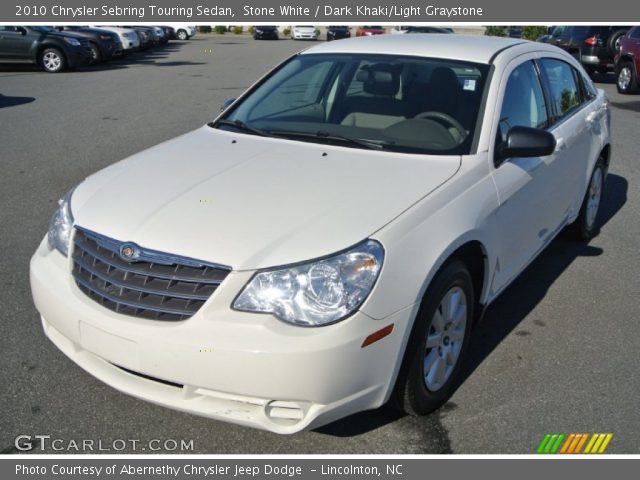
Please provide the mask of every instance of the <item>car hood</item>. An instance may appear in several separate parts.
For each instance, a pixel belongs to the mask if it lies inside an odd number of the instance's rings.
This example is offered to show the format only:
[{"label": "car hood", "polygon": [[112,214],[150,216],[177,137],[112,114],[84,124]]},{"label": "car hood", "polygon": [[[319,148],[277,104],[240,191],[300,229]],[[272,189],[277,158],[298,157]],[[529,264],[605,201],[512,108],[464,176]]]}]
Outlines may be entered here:
[{"label": "car hood", "polygon": [[77,187],[72,197],[71,207],[77,225],[121,241],[130,241],[147,248],[231,266],[238,271],[286,264],[315,258],[339,251],[364,240],[453,176],[460,166],[460,157],[399,154],[260,137],[204,127],[144,151],[92,175]]}]

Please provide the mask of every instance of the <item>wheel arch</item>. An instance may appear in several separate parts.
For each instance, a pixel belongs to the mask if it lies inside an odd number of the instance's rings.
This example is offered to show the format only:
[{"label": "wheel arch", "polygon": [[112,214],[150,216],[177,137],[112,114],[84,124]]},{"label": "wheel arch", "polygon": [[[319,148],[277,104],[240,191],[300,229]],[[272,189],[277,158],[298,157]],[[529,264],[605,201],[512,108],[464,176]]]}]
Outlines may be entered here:
[{"label": "wheel arch", "polygon": [[56,43],[51,42],[47,42],[38,46],[36,53],[36,63],[41,64],[40,56],[46,49],[51,48],[58,50],[63,57],[66,65],[68,65],[68,60],[67,55],[63,47]]}]

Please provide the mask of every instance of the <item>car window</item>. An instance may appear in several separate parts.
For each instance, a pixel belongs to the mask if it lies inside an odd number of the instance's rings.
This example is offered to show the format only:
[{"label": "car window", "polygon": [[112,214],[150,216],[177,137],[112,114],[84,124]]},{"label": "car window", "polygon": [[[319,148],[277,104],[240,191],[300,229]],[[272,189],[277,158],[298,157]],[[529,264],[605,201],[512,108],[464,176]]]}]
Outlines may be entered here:
[{"label": "car window", "polygon": [[635,27],[630,31],[629,36],[630,38],[639,39],[640,39],[640,27]]},{"label": "car window", "polygon": [[[397,55],[351,54],[306,54],[296,56],[281,67],[228,112],[225,120],[241,123],[275,135],[300,141],[321,142],[331,136],[334,143],[340,138],[354,148],[363,148],[363,141],[375,148],[402,152],[453,155],[468,154],[471,149],[489,65],[450,60]],[[215,124],[215,128],[234,129],[228,121],[225,125]]]},{"label": "car window", "polygon": [[499,142],[504,141],[509,128],[516,126],[522,126],[534,128],[543,128],[547,125],[548,117],[543,91],[540,82],[534,63],[530,61],[519,66],[510,74],[504,94],[499,126]]},{"label": "car window", "polygon": [[15,32],[17,31],[17,27],[15,26],[0,26],[0,31],[9,32]]},{"label": "car window", "polygon": [[549,93],[551,106],[554,112],[554,122],[566,116],[581,104],[581,97],[578,83],[577,82],[577,73],[572,66],[565,62],[557,59],[545,58],[540,61],[542,71],[546,78],[549,89]]}]

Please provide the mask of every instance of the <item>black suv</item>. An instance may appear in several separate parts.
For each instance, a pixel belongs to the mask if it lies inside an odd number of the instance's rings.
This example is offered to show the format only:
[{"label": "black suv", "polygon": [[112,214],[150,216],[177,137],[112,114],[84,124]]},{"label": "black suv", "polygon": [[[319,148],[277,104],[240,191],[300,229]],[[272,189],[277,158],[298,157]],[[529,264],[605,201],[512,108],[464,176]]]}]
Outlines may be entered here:
[{"label": "black suv", "polygon": [[119,38],[117,34],[105,30],[74,25],[72,26],[56,27],[56,30],[61,31],[69,32],[86,38],[91,49],[94,62],[99,62],[108,60],[115,56],[121,55],[123,48]]},{"label": "black suv", "polygon": [[578,26],[565,26],[555,29],[548,43],[558,46],[574,56],[584,67],[586,71],[590,74],[596,71],[604,72],[614,69],[614,58],[619,49],[619,41],[632,26]]},{"label": "black suv", "polygon": [[37,63],[47,72],[56,73],[76,66],[87,65],[93,62],[93,55],[87,39],[70,32],[59,32],[51,27],[43,26],[0,26],[0,62],[7,63]]},{"label": "black suv", "polygon": [[338,39],[349,38],[351,35],[350,28],[346,26],[328,26],[326,30],[326,37],[327,41],[338,40]]}]

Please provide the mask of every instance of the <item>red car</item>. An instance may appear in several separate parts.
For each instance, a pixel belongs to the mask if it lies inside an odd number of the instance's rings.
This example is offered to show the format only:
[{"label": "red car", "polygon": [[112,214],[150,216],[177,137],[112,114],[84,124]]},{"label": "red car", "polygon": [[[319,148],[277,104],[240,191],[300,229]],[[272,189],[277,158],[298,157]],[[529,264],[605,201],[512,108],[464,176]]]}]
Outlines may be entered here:
[{"label": "red car", "polygon": [[357,29],[356,33],[356,37],[365,36],[380,35],[386,33],[384,27],[380,26],[362,26]]},{"label": "red car", "polygon": [[618,92],[623,94],[638,93],[640,89],[640,26],[636,26],[628,31],[626,35],[620,39],[620,48],[615,60],[615,69],[617,77],[616,83]]}]

